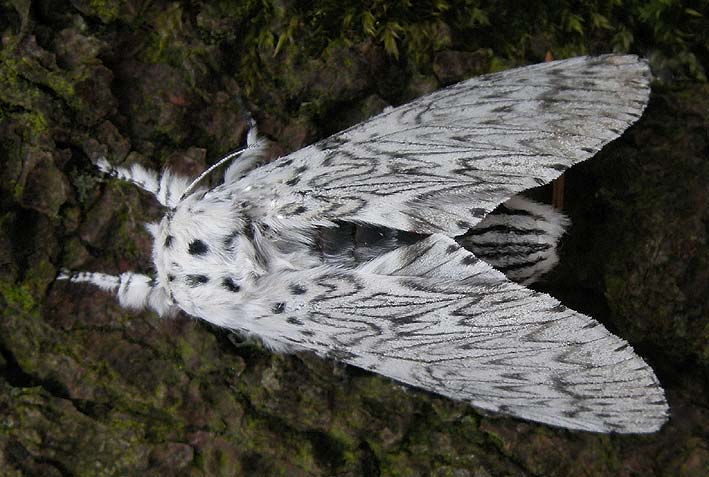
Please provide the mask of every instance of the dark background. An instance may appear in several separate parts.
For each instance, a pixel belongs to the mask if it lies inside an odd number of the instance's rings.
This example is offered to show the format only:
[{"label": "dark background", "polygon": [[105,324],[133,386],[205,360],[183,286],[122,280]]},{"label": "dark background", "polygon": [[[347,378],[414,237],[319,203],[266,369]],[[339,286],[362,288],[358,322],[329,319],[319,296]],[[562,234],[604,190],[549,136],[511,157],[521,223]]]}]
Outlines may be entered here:
[{"label": "dark background", "polygon": [[[696,476],[709,474],[709,208],[709,94],[705,74],[709,59],[709,9],[706,1],[532,1],[521,11],[516,1],[296,1],[193,2],[85,0],[59,1],[0,0],[0,401],[0,474],[10,476],[180,475],[451,476],[544,475]],[[274,154],[285,154],[380,111],[469,76],[555,58],[613,51],[630,52],[649,58],[656,79],[648,109],[639,122],[595,158],[566,173],[565,209],[575,223],[563,243],[562,262],[541,287],[573,308],[592,315],[628,342],[652,365],[666,389],[673,415],[660,433],[644,436],[610,436],[567,431],[480,412],[466,405],[402,387],[381,377],[305,355],[277,356],[252,343],[237,343],[229,334],[183,316],[171,321],[119,309],[113,298],[91,288],[54,283],[59,267],[114,273],[151,270],[150,239],[141,223],[161,217],[155,202],[136,188],[100,177],[89,159],[105,153],[113,163],[137,163],[195,174],[243,141],[247,109],[257,118],[261,131],[275,141]]]}]

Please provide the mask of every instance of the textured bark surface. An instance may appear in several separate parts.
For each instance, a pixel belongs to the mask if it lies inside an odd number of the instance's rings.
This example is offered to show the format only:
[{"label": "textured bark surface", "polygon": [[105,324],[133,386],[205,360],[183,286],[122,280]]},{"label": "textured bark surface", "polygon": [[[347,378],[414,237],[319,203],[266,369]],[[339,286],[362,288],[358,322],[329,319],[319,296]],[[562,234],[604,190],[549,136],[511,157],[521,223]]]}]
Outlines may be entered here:
[{"label": "textured bark surface", "polygon": [[[470,7],[471,2],[432,2],[415,10],[400,2],[343,8],[341,2],[320,1],[303,8],[289,2],[189,2],[0,0],[0,361],[0,474],[9,476],[184,475],[417,475],[454,476],[538,475],[701,475],[709,473],[709,92],[704,80],[709,29],[698,1],[679,6],[658,1],[598,7],[532,4],[526,13],[504,4]],[[594,158],[566,173],[566,209],[575,224],[564,241],[561,264],[541,288],[576,310],[590,314],[631,344],[653,366],[666,389],[673,416],[659,433],[646,436],[609,436],[567,431],[482,413],[466,405],[408,389],[371,374],[304,355],[280,356],[184,316],[169,321],[120,309],[112,298],[91,288],[54,283],[59,267],[117,273],[150,270],[150,237],[141,224],[162,214],[152,199],[130,186],[101,178],[89,160],[101,152],[117,162],[169,167],[193,175],[244,140],[246,109],[253,113],[262,131],[278,142],[273,153],[289,152],[393,105],[474,74],[542,60],[548,50],[557,57],[606,52],[615,49],[649,56],[657,79],[648,109],[638,124]]]}]

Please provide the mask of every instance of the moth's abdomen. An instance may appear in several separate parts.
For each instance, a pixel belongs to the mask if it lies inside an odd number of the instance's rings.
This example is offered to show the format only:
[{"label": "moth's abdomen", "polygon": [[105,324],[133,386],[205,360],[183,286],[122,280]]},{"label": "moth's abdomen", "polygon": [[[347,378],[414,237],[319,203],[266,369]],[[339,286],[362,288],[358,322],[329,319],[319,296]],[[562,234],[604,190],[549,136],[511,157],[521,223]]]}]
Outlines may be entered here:
[{"label": "moth's abdomen", "polygon": [[[502,272],[511,280],[524,284],[529,284],[539,280],[543,275],[554,267],[558,261],[557,249],[559,240],[569,223],[568,217],[549,206],[535,202],[518,195],[496,209],[466,234],[457,238],[458,242],[475,255]],[[400,247],[412,244],[426,237],[422,235],[373,225],[339,222],[337,227],[319,229],[314,240],[314,254],[319,256],[323,264],[355,268]]]},{"label": "moth's abdomen", "polygon": [[342,266],[346,268],[354,268],[400,247],[413,244],[425,236],[368,224],[357,224],[346,222],[337,222],[338,227],[319,228],[314,242],[315,254],[319,256],[323,264]]},{"label": "moth's abdomen", "polygon": [[515,196],[487,216],[466,234],[458,238],[458,242],[472,253],[503,273],[511,280],[524,284],[529,284],[537,281],[558,263],[557,249],[559,240],[570,222],[566,216],[550,206],[532,201],[521,196]]}]

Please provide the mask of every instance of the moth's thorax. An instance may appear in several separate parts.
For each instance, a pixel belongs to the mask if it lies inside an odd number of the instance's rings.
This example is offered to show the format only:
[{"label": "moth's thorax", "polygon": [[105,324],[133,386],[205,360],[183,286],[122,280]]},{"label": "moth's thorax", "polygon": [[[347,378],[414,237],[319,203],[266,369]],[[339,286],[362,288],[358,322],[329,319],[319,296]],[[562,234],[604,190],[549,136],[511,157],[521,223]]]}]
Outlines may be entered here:
[{"label": "moth's thorax", "polygon": [[262,273],[255,256],[255,251],[250,239],[250,224],[239,202],[229,193],[221,189],[216,189],[208,192],[198,191],[186,198],[165,215],[153,233],[155,237],[153,257],[160,285],[166,288],[175,305],[191,315],[201,317],[213,322],[214,310],[235,309],[240,305],[256,277]]}]

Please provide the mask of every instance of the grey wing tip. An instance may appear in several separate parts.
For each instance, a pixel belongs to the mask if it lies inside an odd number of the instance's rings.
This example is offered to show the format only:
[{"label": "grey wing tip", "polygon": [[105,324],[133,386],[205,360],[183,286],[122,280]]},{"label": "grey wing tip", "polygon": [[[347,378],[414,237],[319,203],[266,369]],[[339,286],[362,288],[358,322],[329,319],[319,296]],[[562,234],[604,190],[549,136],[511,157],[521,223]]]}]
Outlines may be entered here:
[{"label": "grey wing tip", "polygon": [[648,412],[653,414],[650,416],[646,416],[638,422],[620,429],[611,429],[610,433],[623,434],[650,434],[655,433],[661,430],[663,426],[667,423],[670,417],[670,409],[666,401],[663,398],[662,403],[651,404],[655,409],[648,407]]},{"label": "grey wing tip", "polygon": [[[648,84],[652,79],[652,75],[648,59],[635,54],[615,53],[601,54],[603,55],[579,57],[579,59],[584,60],[592,65],[606,65],[621,68],[629,72],[637,69],[640,73],[640,77],[648,81]],[[568,61],[566,60],[558,60],[561,61]]]},{"label": "grey wing tip", "polygon": [[631,345],[619,338],[617,351],[621,354],[629,357],[629,366],[635,369],[627,377],[636,383],[635,388],[627,388],[631,392],[637,392],[641,394],[627,401],[628,406],[624,412],[621,408],[618,415],[622,422],[612,419],[608,423],[608,432],[622,434],[648,434],[658,432],[670,418],[670,408],[665,391],[651,366],[640,356],[636,352]]},{"label": "grey wing tip", "polygon": [[[634,409],[628,411],[630,415],[625,418],[622,427],[616,428],[611,424],[610,432],[622,434],[648,434],[658,432],[670,418],[670,407],[666,397],[665,391],[661,385],[654,372],[646,363],[645,367],[639,371],[647,376],[650,383],[645,385],[646,393],[643,399],[637,400]],[[632,415],[638,416],[634,419]]]},{"label": "grey wing tip", "polygon": [[649,61],[648,59],[634,54],[619,54],[611,53],[613,54],[602,55],[600,58],[604,59],[606,63],[616,66],[634,68],[638,66],[641,72],[641,77],[646,80],[648,84],[653,79]]}]

